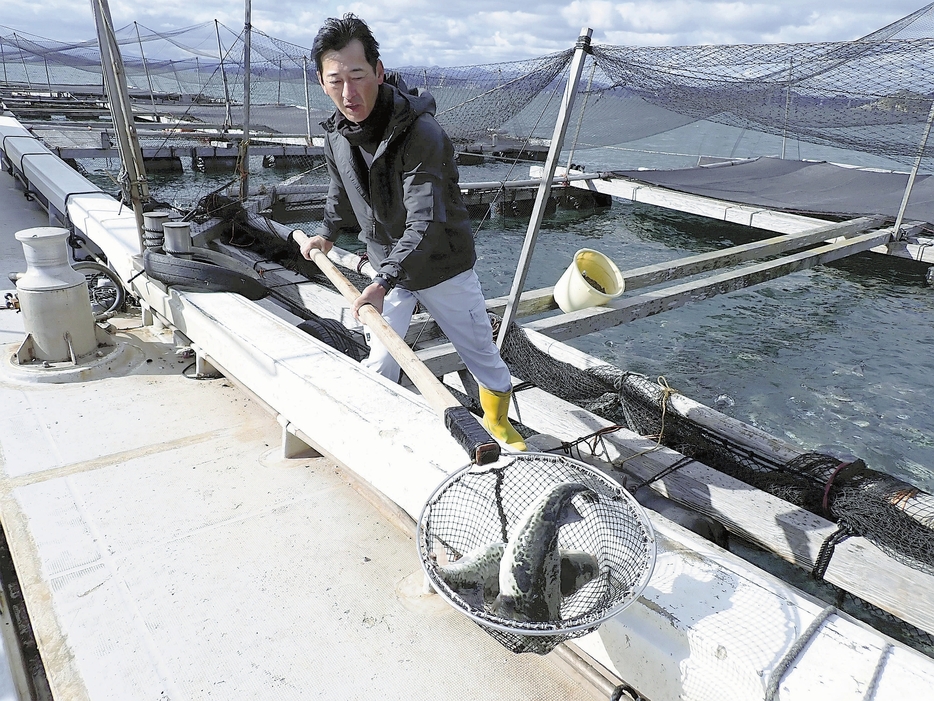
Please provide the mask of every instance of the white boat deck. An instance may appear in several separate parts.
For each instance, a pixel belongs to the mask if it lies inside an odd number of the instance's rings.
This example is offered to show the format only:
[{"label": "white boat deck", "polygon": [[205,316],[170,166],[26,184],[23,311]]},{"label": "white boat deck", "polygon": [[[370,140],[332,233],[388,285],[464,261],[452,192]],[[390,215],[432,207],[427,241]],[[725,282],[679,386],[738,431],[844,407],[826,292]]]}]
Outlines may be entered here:
[{"label": "white boat deck", "polygon": [[[192,361],[178,357],[170,335],[141,327],[138,316],[117,319],[120,339],[138,348],[137,370],[125,376],[68,384],[18,382],[0,374],[0,511],[54,699],[351,699],[377,697],[383,699],[578,699],[590,696],[549,658],[513,655],[435,596],[425,596],[415,543],[357,492],[351,479],[323,457],[282,459],[277,420],[223,378],[198,381],[182,373]],[[0,289],[10,290],[6,273],[25,266],[15,231],[48,224],[44,211],[26,203],[7,174],[0,174]],[[20,314],[0,310],[0,339],[5,361],[23,334]]]}]

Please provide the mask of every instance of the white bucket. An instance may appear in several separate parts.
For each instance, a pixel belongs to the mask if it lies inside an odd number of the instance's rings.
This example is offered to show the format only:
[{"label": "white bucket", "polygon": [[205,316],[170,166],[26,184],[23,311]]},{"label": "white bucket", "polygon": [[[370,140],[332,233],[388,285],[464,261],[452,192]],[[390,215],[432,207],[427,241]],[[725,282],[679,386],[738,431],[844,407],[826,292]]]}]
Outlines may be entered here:
[{"label": "white bucket", "polygon": [[571,264],[554,287],[554,298],[561,310],[565,313],[603,304],[621,295],[625,288],[624,278],[616,265],[606,256],[592,249],[581,249],[575,255]]}]

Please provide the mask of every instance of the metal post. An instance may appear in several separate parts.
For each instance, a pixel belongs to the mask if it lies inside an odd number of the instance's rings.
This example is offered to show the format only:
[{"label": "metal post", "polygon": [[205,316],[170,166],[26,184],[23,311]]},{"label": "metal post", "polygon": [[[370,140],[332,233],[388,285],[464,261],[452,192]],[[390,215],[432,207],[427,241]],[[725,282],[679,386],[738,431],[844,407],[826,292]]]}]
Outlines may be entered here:
[{"label": "metal post", "polygon": [[310,146],[312,142],[311,131],[311,117],[310,102],[309,87],[307,71],[307,56],[303,56],[303,76],[306,113],[306,134],[307,144]]},{"label": "metal post", "polygon": [[121,184],[128,193],[136,219],[139,245],[139,252],[143,251],[143,201],[148,200],[149,195],[142,155],[127,88],[125,69],[114,33],[112,19],[107,0],[93,0],[92,4],[97,28],[103,75],[122,164]]},{"label": "metal post", "polygon": [[3,66],[4,78],[4,82],[7,83],[8,81],[7,73],[7,69],[5,61],[5,53],[3,47],[3,43],[4,42],[0,41],[0,62]]},{"label": "metal post", "polygon": [[569,174],[573,165],[572,161],[574,153],[574,148],[578,140],[582,125],[586,108],[593,82],[596,66],[596,61],[594,61],[589,79],[588,84],[579,116],[574,140],[569,151],[566,168],[566,174]]},{"label": "metal post", "polygon": [[570,117],[586,54],[590,52],[592,29],[583,27],[577,42],[569,73],[568,81],[559,112],[529,225],[520,255],[516,273],[506,306],[497,341],[498,348],[502,348],[510,324],[514,320],[521,293],[523,288],[535,243],[544,214],[544,210],[550,194],[551,186]]},{"label": "metal post", "polygon": [[223,131],[228,131],[232,123],[231,114],[231,105],[229,89],[224,62],[224,53],[219,33],[218,21],[215,18],[215,25],[221,70],[224,88],[225,103],[226,107]]},{"label": "metal post", "polygon": [[249,150],[250,128],[250,80],[251,64],[250,60],[251,48],[251,0],[245,0],[244,42],[244,93],[243,116],[243,134],[240,146],[239,166],[240,170],[240,200],[244,201],[248,198],[249,180]]},{"label": "metal post", "polygon": [[180,97],[184,95],[185,93],[184,89],[181,83],[177,70],[176,61],[170,61],[173,69],[173,74],[175,75],[178,88],[178,92]]},{"label": "metal post", "polygon": [[901,237],[900,229],[913,185],[915,179],[921,164],[926,145],[934,119],[934,103],[933,101],[924,130],[915,163],[910,173],[906,187],[893,230],[893,241],[898,241]]},{"label": "metal post", "polygon": [[151,101],[154,113],[156,109],[155,105],[153,84],[151,78],[143,48],[137,22],[134,21],[134,26],[136,30],[142,61],[145,73],[150,91]]},{"label": "metal post", "polygon": [[53,91],[50,74],[48,63],[47,56],[43,56],[45,66],[45,70],[47,75],[47,83],[49,88],[50,98],[51,100]]},{"label": "metal post", "polygon": [[282,73],[282,62],[281,57],[278,61],[277,91],[277,99],[276,104],[281,106],[281,95]]},{"label": "metal post", "polygon": [[23,65],[25,78],[27,85],[31,90],[32,87],[31,82],[28,75],[28,70],[23,49],[20,44],[19,39],[15,32],[13,33],[14,41],[15,42],[20,51],[21,59]]},{"label": "metal post", "polygon": [[786,95],[784,119],[783,125],[781,158],[784,159],[786,151],[786,137],[790,98],[790,90],[793,78],[793,59],[790,59],[789,64],[789,75],[788,82],[786,86]]}]

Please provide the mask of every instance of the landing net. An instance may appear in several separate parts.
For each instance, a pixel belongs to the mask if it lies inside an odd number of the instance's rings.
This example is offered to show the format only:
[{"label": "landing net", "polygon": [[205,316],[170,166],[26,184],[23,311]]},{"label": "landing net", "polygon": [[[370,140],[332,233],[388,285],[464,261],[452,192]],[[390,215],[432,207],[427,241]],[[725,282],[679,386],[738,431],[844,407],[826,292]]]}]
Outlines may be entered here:
[{"label": "landing net", "polygon": [[[493,466],[467,466],[442,483],[428,501],[418,521],[418,546],[423,567],[433,586],[447,601],[466,614],[512,652],[547,653],[563,641],[589,633],[634,602],[646,587],[654,568],[656,548],[652,525],[635,499],[618,484],[590,466],[564,456],[535,453],[524,453],[505,457]],[[514,539],[530,504],[552,488],[571,483],[587,488],[571,501],[583,519],[560,527],[554,548],[569,557],[571,553],[592,563],[592,570],[576,584],[563,561],[559,580],[550,583],[562,590],[561,604],[550,620],[516,620],[496,611],[495,598],[499,593],[499,570],[503,559],[497,554],[490,570],[488,587],[472,598],[462,578],[455,582],[452,575],[445,573],[444,564],[460,562],[469,553]],[[536,537],[524,544],[529,551],[542,547],[544,539]]]}]

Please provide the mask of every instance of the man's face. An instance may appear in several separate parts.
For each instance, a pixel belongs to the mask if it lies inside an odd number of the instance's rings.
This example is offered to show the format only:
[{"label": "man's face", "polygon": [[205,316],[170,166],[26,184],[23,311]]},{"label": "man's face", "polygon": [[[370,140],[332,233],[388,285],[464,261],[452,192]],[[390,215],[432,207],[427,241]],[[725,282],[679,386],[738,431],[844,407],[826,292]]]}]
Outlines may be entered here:
[{"label": "man's face", "polygon": [[342,49],[325,52],[321,57],[322,71],[318,77],[323,89],[346,119],[355,123],[361,122],[369,116],[375,106],[379,89],[379,85],[383,83],[384,73],[381,61],[377,62],[376,71],[366,60],[363,44],[360,40],[354,39]]}]

